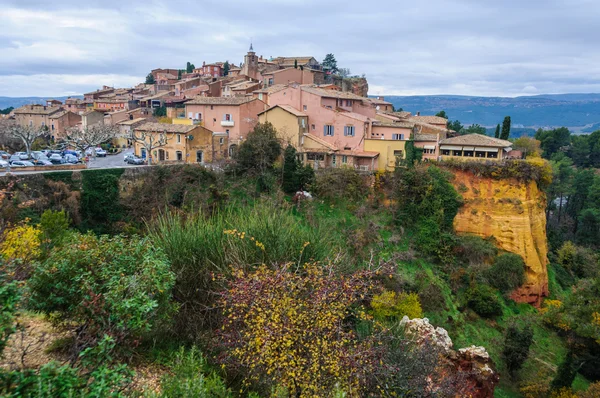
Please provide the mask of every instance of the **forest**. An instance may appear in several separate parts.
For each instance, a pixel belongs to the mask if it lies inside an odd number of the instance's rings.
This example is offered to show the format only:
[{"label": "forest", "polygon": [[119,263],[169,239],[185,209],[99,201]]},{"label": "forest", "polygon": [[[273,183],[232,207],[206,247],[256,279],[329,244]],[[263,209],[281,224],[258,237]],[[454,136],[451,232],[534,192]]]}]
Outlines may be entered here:
[{"label": "forest", "polygon": [[[195,165],[158,166],[136,169],[88,170],[5,177],[0,180],[0,220],[3,231],[0,246],[0,395],[11,397],[237,397],[562,397],[600,397],[600,284],[598,248],[600,240],[600,133],[572,137],[567,129],[539,130],[534,138],[522,137],[519,146],[527,149],[527,159],[497,164],[424,163],[414,145],[407,145],[407,157],[391,172],[367,175],[350,168],[314,169],[300,165],[293,147],[282,147],[271,124],[258,124],[222,173]],[[452,183],[459,172],[516,185],[535,183],[545,196],[538,204],[545,210],[548,242],[548,294],[538,306],[515,301],[512,293],[527,280],[527,267],[521,255],[499,249],[495,238],[455,233],[454,219],[465,204],[466,188]],[[521,204],[511,203],[517,213]]]}]

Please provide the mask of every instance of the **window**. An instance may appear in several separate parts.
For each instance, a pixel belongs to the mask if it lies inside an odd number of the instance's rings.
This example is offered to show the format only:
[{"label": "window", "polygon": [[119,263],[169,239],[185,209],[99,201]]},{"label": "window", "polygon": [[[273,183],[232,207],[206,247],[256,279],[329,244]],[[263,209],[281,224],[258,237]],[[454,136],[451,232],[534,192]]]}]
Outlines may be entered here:
[{"label": "window", "polygon": [[[442,150],[442,155],[445,156],[450,156],[450,150]],[[481,156],[476,156],[479,157]]]},{"label": "window", "polygon": [[202,120],[202,114],[200,113],[196,113],[196,119],[198,120]]},{"label": "window", "polygon": [[269,86],[273,85],[274,81],[273,78],[269,78],[268,80],[268,84]]},{"label": "window", "polygon": [[210,108],[212,111],[214,108],[214,107],[212,104]]},{"label": "window", "polygon": [[231,121],[232,119],[232,115],[230,114],[224,114],[223,119],[223,121]]},{"label": "window", "polygon": [[344,136],[349,136],[354,137],[355,135],[355,127],[353,126],[345,126],[344,129]]},{"label": "window", "polygon": [[404,134],[392,134],[392,140],[404,140]]},{"label": "window", "polygon": [[453,150],[452,152],[452,156],[462,156],[462,150]]},{"label": "window", "polygon": [[312,124],[311,127],[312,130],[316,130],[316,128],[315,124]]},{"label": "window", "polygon": [[336,155],[332,155],[332,165],[335,166],[336,164],[337,158],[336,160]]},{"label": "window", "polygon": [[263,93],[259,93],[258,95],[258,99],[261,100],[263,100]]},{"label": "window", "polygon": [[55,128],[54,124],[51,125],[51,130],[53,131]]},{"label": "window", "polygon": [[306,119],[302,118],[301,121],[301,127],[304,128],[306,127]]},{"label": "window", "polygon": [[41,122],[41,127],[45,127],[45,122]]},{"label": "window", "polygon": [[334,136],[334,126],[330,125],[324,125],[324,136]]},{"label": "window", "polygon": [[324,161],[325,157],[324,158],[324,154],[314,153],[307,153],[307,160],[320,161]]},{"label": "window", "polygon": [[303,105],[303,110],[306,111],[307,109],[307,105]]},{"label": "window", "polygon": [[177,143],[181,143],[181,134],[177,134]]},{"label": "window", "polygon": [[220,138],[219,139],[219,144],[222,145],[224,144],[224,138],[222,137]]},{"label": "window", "polygon": [[183,159],[182,152],[180,151],[176,151],[176,157],[177,161],[182,161]]},{"label": "window", "polygon": [[33,122],[31,119],[29,122],[29,126],[32,127],[33,126]]},{"label": "window", "polygon": [[402,158],[400,159],[404,158],[403,151],[401,150],[395,150],[394,152],[394,156],[397,158]]},{"label": "window", "polygon": [[346,107],[351,107],[352,105],[352,101],[350,100],[346,100]]},{"label": "window", "polygon": [[423,151],[424,154],[435,154],[435,149],[428,148],[424,148]]},{"label": "window", "polygon": [[229,135],[230,131],[229,129],[226,129],[226,134]]},{"label": "window", "polygon": [[198,163],[202,163],[203,161],[203,151],[200,150],[196,152],[196,162]]},{"label": "window", "polygon": [[346,155],[343,155],[342,158],[342,163],[345,164],[346,164],[348,159]]}]

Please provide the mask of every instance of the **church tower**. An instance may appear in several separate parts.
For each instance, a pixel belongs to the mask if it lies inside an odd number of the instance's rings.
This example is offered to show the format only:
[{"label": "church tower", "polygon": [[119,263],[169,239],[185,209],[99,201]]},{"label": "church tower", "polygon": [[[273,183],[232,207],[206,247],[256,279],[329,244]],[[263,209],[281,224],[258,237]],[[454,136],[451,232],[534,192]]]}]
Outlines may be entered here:
[{"label": "church tower", "polygon": [[252,42],[248,52],[244,58],[244,65],[240,74],[242,74],[252,78],[258,80],[258,58],[254,52]]}]

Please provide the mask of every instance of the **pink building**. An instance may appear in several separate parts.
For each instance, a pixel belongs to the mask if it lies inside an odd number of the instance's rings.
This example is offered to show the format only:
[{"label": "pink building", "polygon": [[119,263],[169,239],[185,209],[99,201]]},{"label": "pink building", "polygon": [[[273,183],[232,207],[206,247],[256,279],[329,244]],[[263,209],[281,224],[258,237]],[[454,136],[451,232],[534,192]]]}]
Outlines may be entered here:
[{"label": "pink building", "polygon": [[189,120],[191,119],[214,132],[223,132],[229,135],[229,150],[231,154],[239,144],[248,134],[254,127],[258,120],[257,115],[266,109],[267,105],[264,102],[252,97],[197,97],[194,99],[190,100],[185,103],[185,114]]}]

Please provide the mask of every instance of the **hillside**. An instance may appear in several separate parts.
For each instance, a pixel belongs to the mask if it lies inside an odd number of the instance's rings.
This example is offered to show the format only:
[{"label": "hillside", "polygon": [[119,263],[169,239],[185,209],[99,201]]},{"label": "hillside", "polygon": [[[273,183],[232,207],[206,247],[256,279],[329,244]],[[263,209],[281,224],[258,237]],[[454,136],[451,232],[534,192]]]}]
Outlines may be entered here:
[{"label": "hillside", "polygon": [[[11,107],[17,108],[24,105],[33,104],[43,104],[48,99],[52,98],[60,101],[64,101],[65,99],[69,98],[68,96],[58,97],[6,97],[0,96],[0,109],[4,109],[13,106]],[[74,95],[69,97],[75,98],[83,98],[82,96]]]},{"label": "hillside", "polygon": [[479,97],[444,95],[434,96],[386,96],[386,100],[394,104],[395,108],[400,108],[413,113],[434,114],[442,110],[446,111],[451,120],[459,120],[464,124],[468,125],[476,123],[490,127],[502,122],[504,116],[511,115],[514,127],[569,127],[576,132],[595,123],[600,123],[600,94],[557,94],[510,98],[506,97]]}]

